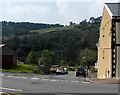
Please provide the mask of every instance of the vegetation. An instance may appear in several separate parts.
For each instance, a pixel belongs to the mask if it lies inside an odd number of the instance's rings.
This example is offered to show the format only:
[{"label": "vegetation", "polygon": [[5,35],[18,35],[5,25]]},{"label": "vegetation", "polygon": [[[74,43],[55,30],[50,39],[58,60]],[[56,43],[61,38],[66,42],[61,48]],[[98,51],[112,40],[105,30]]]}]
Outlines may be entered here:
[{"label": "vegetation", "polygon": [[1,24],[2,22],[2,33],[3,31],[2,35],[5,36],[14,36],[27,35],[32,33],[28,31],[41,29],[50,28],[57,27],[61,27],[64,25],[56,24],[48,24],[36,23],[22,22],[15,22],[17,23],[13,22],[8,22],[4,21],[0,22]]},{"label": "vegetation", "polygon": [[[27,62],[29,63],[36,64],[37,66],[37,62],[33,62],[30,56],[32,55],[28,54],[32,51],[36,57],[33,58],[38,58],[43,57],[43,64],[47,66],[50,66],[56,64],[61,64],[75,66],[79,66],[84,67],[92,65],[95,63],[96,63],[97,57],[97,50],[96,43],[98,42],[99,32],[99,28],[101,20],[101,17],[97,17],[97,18],[92,17],[88,20],[90,21],[84,20],[82,21],[78,24],[70,22],[70,25],[68,26],[63,26],[58,24],[52,25],[48,25],[45,27],[37,27],[42,24],[40,24],[22,23],[14,23],[9,22],[7,27],[7,22],[3,22],[3,43],[7,44],[10,47],[17,52],[19,60],[23,62]],[[23,37],[17,35],[16,33],[12,38],[13,31],[9,31],[9,33],[8,34],[8,30],[13,28],[19,29],[18,28],[18,26],[21,26],[21,28],[19,27],[21,30],[20,32]],[[27,28],[28,33],[27,36],[26,36],[25,32]],[[17,33],[20,31],[16,30],[13,32]],[[54,58],[52,60],[51,56],[53,56],[54,54]],[[11,36],[9,39],[8,35]],[[43,26],[45,25],[47,24],[43,24]],[[9,29],[7,28],[9,25]],[[31,28],[27,27],[30,26]],[[32,32],[32,36],[31,34]],[[7,40],[6,38],[7,36]]]},{"label": "vegetation", "polygon": [[27,63],[31,63],[35,65],[36,64],[37,66],[38,60],[37,62],[37,57],[35,53],[36,52],[31,51],[28,55],[27,59],[26,60]]},{"label": "vegetation", "polygon": [[28,73],[34,73],[33,69],[37,68],[33,65],[20,64],[16,64],[18,65],[13,67],[14,68],[6,69],[2,69],[2,71],[11,72],[15,72]]},{"label": "vegetation", "polygon": [[52,65],[54,62],[54,53],[47,50],[43,50],[41,56],[43,58],[42,63],[45,67],[46,70],[45,71],[46,74],[50,74],[50,69]]},{"label": "vegetation", "polygon": [[42,34],[50,32],[54,32],[63,30],[67,30],[74,29],[74,26],[63,26],[65,27],[61,27],[49,28],[44,29],[29,31],[32,33],[37,34],[39,34],[37,33]]}]

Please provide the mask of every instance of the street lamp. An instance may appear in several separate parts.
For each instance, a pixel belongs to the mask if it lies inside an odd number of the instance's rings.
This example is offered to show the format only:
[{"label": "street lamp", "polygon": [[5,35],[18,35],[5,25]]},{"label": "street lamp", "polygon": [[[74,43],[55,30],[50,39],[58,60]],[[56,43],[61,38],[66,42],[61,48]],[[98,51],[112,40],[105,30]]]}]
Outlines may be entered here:
[{"label": "street lamp", "polygon": [[87,78],[88,76],[88,71],[89,67],[88,60],[88,49],[87,52],[86,59],[87,71]]},{"label": "street lamp", "polygon": [[86,57],[84,55],[83,60],[85,64],[85,69],[87,67],[86,60],[85,62]]},{"label": "street lamp", "polygon": [[87,72],[87,76],[85,77],[88,77],[88,66],[89,68],[88,64],[87,59],[88,61],[88,49],[87,51],[86,58],[84,55],[83,59],[86,59],[85,64],[85,65]]}]

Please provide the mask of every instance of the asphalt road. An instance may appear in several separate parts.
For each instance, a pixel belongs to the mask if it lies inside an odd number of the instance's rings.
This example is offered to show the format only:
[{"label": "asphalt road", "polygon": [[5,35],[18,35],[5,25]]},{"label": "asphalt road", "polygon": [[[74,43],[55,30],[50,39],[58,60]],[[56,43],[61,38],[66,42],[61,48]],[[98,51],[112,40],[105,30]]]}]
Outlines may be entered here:
[{"label": "asphalt road", "polygon": [[[17,93],[54,93],[56,95],[71,95],[69,94],[65,94],[66,93],[118,93],[118,84],[106,84],[94,83],[86,82],[84,77],[80,77],[76,78],[75,76],[75,72],[70,72],[69,74],[65,75],[38,75],[34,74],[16,73],[6,73],[4,72],[0,74],[0,75],[2,79],[2,87],[0,87],[0,91],[1,90],[4,92],[8,92],[8,93],[12,92]],[[65,93],[63,94],[61,93]]]}]

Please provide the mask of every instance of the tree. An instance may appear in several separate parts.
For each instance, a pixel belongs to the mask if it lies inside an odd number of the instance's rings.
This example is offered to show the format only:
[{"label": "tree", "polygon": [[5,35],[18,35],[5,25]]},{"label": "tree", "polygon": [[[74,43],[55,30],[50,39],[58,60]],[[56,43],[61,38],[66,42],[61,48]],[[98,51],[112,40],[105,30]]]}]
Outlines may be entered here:
[{"label": "tree", "polygon": [[74,25],[73,24],[72,20],[70,23],[70,26]]},{"label": "tree", "polygon": [[36,53],[33,51],[31,51],[28,55],[27,60],[26,58],[26,62],[33,64],[36,64],[34,65],[38,64],[37,57],[36,58]]},{"label": "tree", "polygon": [[94,17],[90,17],[89,22],[91,23],[95,23],[95,18]]},{"label": "tree", "polygon": [[82,21],[81,20],[80,24],[85,25],[87,24],[87,20],[86,19]]},{"label": "tree", "polygon": [[25,52],[21,49],[20,48],[16,50],[18,51],[16,51],[19,57],[20,62],[21,61],[24,61]]},{"label": "tree", "polygon": [[45,67],[46,68],[46,72],[44,73],[49,74],[50,73],[50,69],[53,63],[54,59],[54,53],[47,50],[43,50],[41,54],[42,59],[43,57],[42,63]]},{"label": "tree", "polygon": [[101,16],[99,17],[98,17],[95,19],[96,23],[100,23],[102,18]]},{"label": "tree", "polygon": [[77,23],[73,23],[71,20],[70,25],[71,26],[72,26],[76,24]]},{"label": "tree", "polygon": [[60,66],[61,64],[62,66],[65,65],[65,61],[63,60],[61,60],[60,62]]},{"label": "tree", "polygon": [[81,62],[80,63],[81,66],[86,67],[87,65],[88,68],[93,65],[95,64],[93,63],[96,63],[97,58],[97,54],[95,50],[84,49],[80,54],[80,58]]},{"label": "tree", "polygon": [[89,46],[89,44],[88,37],[86,36],[84,36],[80,41],[81,46],[83,49]]}]

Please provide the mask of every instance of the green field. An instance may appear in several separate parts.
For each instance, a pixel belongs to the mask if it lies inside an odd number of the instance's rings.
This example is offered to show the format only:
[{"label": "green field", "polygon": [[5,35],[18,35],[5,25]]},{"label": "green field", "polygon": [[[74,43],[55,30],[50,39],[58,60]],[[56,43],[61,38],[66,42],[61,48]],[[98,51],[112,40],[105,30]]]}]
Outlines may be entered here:
[{"label": "green field", "polygon": [[50,32],[55,31],[67,30],[74,29],[74,26],[63,26],[65,27],[60,27],[50,28],[37,30],[31,31],[29,32],[35,32],[36,34],[36,32],[40,34],[46,33]]},{"label": "green field", "polygon": [[34,73],[33,69],[37,68],[33,65],[20,64],[16,64],[18,65],[14,67],[9,69],[0,69],[0,71],[11,72],[15,72],[28,73]]}]

